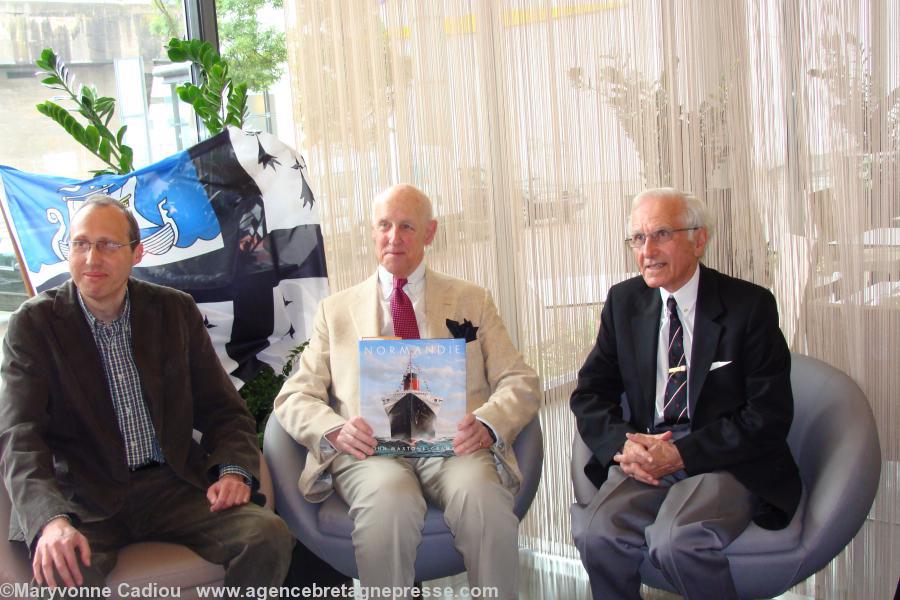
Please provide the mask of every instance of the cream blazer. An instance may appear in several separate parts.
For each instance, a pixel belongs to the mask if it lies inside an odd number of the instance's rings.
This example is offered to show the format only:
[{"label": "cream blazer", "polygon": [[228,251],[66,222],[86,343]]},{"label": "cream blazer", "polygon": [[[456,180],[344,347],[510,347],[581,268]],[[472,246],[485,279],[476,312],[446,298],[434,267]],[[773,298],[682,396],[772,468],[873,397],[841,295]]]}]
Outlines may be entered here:
[{"label": "cream blazer", "polygon": [[[297,486],[308,501],[323,502],[332,492],[332,482],[328,467],[337,454],[324,438],[325,434],[360,413],[358,342],[362,337],[379,337],[381,328],[377,274],[362,283],[324,299],[318,308],[309,345],[302,355],[296,372],[284,385],[275,402],[274,413],[285,430],[310,451]],[[492,447],[501,482],[514,493],[518,490],[521,476],[511,445],[522,428],[534,418],[540,406],[538,376],[524,361],[510,339],[488,291],[476,285],[426,269],[425,276],[425,301],[426,321],[422,338],[451,338],[445,320],[471,321],[477,328],[476,339],[466,345],[467,389],[467,409],[491,425],[501,441]]]}]

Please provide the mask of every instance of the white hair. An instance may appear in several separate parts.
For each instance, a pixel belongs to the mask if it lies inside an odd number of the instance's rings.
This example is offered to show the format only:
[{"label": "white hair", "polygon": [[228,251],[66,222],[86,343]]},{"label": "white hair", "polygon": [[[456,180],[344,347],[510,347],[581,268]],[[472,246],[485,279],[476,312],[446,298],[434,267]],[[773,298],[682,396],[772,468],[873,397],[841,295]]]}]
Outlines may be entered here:
[{"label": "white hair", "polygon": [[[682,201],[684,205],[684,211],[682,215],[682,227],[697,228],[706,228],[708,238],[713,235],[713,226],[708,208],[704,203],[691,193],[670,187],[661,187],[644,190],[633,198],[629,223],[636,209],[646,200],[651,198],[662,199],[677,199]],[[691,239],[694,232],[689,232]]]}]

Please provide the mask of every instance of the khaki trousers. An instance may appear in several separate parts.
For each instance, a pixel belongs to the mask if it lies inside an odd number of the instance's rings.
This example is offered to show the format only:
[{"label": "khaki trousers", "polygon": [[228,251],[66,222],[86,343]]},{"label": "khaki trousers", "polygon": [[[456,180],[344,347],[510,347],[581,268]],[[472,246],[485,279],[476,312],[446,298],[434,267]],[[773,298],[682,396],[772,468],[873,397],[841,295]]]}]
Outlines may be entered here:
[{"label": "khaki trousers", "polygon": [[501,598],[516,598],[518,587],[518,555],[517,548],[518,520],[513,511],[513,494],[500,483],[490,451],[481,450],[469,455],[444,458],[402,458],[374,456],[361,461],[349,455],[341,455],[331,464],[335,490],[348,503],[354,526],[352,536],[359,575],[362,586],[395,587],[411,587],[414,583],[414,563],[426,512],[426,501],[441,509],[445,520],[454,537],[454,545],[464,558],[470,585],[497,587]]}]

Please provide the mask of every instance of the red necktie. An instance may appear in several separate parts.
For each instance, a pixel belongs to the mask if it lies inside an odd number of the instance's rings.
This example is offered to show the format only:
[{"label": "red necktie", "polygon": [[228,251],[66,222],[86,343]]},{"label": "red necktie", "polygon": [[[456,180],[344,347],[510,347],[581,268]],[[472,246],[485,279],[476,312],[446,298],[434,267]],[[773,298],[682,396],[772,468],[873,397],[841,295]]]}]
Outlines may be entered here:
[{"label": "red necktie", "polygon": [[408,280],[404,278],[395,278],[393,284],[394,291],[391,296],[390,303],[390,309],[393,325],[394,335],[403,339],[419,339],[420,337],[415,314],[411,300],[402,289],[406,284]]}]

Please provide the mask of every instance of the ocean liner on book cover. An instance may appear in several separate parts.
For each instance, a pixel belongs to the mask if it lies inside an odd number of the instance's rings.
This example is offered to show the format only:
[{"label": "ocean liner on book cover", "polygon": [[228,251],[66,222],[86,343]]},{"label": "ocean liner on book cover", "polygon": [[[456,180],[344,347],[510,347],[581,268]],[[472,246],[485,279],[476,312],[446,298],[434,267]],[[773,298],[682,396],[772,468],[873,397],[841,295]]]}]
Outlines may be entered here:
[{"label": "ocean liner on book cover", "polygon": [[376,454],[412,456],[448,456],[453,454],[452,440],[456,432],[456,425],[465,414],[465,341],[459,339],[395,340],[376,340],[360,341],[360,388],[361,414],[372,427],[377,441]]}]

